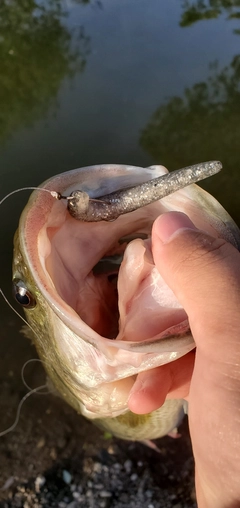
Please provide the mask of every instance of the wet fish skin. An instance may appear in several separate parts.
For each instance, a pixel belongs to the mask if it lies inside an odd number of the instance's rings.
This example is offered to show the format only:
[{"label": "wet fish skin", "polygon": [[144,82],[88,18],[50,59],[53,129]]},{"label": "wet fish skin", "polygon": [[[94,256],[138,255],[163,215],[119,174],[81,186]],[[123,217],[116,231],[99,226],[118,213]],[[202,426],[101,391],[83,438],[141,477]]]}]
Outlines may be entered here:
[{"label": "wet fish skin", "polygon": [[[43,363],[47,375],[51,381],[51,389],[55,389],[57,395],[61,395],[62,398],[79,413],[90,419],[101,429],[109,431],[115,436],[122,439],[136,441],[141,441],[160,438],[169,433],[180,424],[185,413],[184,411],[185,401],[181,399],[172,399],[166,400],[162,407],[150,414],[144,415],[137,415],[129,411],[115,417],[97,418],[92,419],[93,415],[86,411],[81,402],[81,395],[77,396],[77,391],[79,391],[79,386],[74,385],[74,380],[59,354],[53,335],[50,343],[49,338],[51,323],[56,322],[56,317],[33,279],[31,271],[25,262],[22,254],[20,245],[19,232],[15,232],[14,243],[13,280],[16,278],[26,281],[28,289],[35,298],[37,303],[36,308],[30,310],[24,309],[27,320],[31,327],[25,334],[27,338],[31,338]],[[173,344],[173,350],[178,342],[180,337],[171,337]],[[131,346],[136,350],[140,349],[140,345],[136,342]],[[57,319],[57,323],[55,327],[62,326],[61,321]],[[58,371],[64,372],[64,378],[60,377]],[[186,332],[186,341],[188,342],[189,332]],[[73,339],[74,334],[69,329],[69,333]],[[158,346],[154,344],[154,350]],[[99,395],[95,394],[94,399]]]},{"label": "wet fish skin", "polygon": [[[62,398],[79,413],[92,420],[92,415],[89,414],[81,403],[81,395],[76,396],[79,389],[75,384],[70,372],[67,370],[63,360],[59,357],[54,339],[49,343],[49,328],[56,318],[53,313],[42,294],[38,289],[32,276],[31,271],[24,261],[20,248],[19,235],[17,230],[14,239],[14,247],[13,280],[16,278],[27,281],[27,285],[28,289],[35,298],[37,302],[37,308],[29,310],[24,309],[27,320],[31,327],[25,334],[27,338],[31,338],[43,363],[46,372],[51,382],[51,389],[55,389],[57,395],[61,395]],[[170,399],[165,401],[162,407],[148,415],[136,415],[128,410],[124,414],[111,417],[94,418],[92,421],[101,429],[111,432],[113,435],[122,439],[136,441],[143,441],[147,439],[156,439],[169,433],[180,424],[184,415],[184,409],[185,401],[181,399]],[[63,380],[59,375],[58,370],[65,374]],[[134,343],[133,347],[139,348],[138,343]],[[176,336],[175,342],[179,340]],[[58,368],[53,368],[55,364]]]},{"label": "wet fish skin", "polygon": [[[163,436],[176,427],[183,414],[184,400],[167,400],[161,408],[148,415],[135,416],[127,410],[127,396],[134,382],[137,372],[147,368],[145,361],[138,367],[137,362],[146,355],[152,358],[150,368],[160,364],[158,348],[166,347],[167,339],[150,342],[111,341],[101,338],[96,342],[95,334],[83,328],[80,333],[77,329],[73,318],[61,304],[61,299],[52,300],[51,294],[54,290],[54,284],[49,281],[42,283],[40,279],[45,277],[41,265],[37,271],[32,259],[39,260],[30,249],[37,249],[38,236],[35,228],[39,221],[43,224],[47,221],[52,204],[48,196],[40,197],[33,194],[21,217],[19,229],[16,233],[14,243],[13,277],[24,282],[36,301],[35,309],[25,308],[26,317],[33,331],[33,339],[39,355],[42,360],[47,373],[59,393],[75,410],[121,438],[135,440],[152,439]],[[224,237],[236,246],[240,246],[240,231],[225,211],[201,189],[196,186],[191,186],[191,198],[194,202],[200,202],[199,212],[203,211],[205,215],[210,211],[210,222],[219,230],[219,235]],[[49,188],[63,192],[71,183],[64,183],[66,179],[74,179],[74,184],[82,177],[85,183],[90,171],[94,184],[100,171],[86,168],[86,172],[62,175],[45,184]],[[162,364],[176,357],[174,351],[179,350],[189,336],[187,331],[181,339],[172,337],[172,342],[167,353],[162,353]],[[121,386],[126,383],[126,399],[122,399]],[[121,217],[120,222],[105,224],[108,228],[118,226],[123,222]],[[58,202],[57,209],[60,214],[62,204]],[[190,350],[195,344],[190,339]],[[102,196],[98,186],[97,194]],[[86,223],[85,228],[93,227]],[[129,364],[123,362],[129,358]],[[116,359],[120,352],[120,360]],[[140,211],[142,217],[145,211]]]}]

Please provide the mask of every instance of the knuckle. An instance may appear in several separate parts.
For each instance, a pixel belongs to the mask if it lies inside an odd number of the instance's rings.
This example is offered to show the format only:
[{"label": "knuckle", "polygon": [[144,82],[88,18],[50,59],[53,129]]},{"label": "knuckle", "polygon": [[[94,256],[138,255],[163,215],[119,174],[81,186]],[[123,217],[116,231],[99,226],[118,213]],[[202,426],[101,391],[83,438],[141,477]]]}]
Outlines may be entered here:
[{"label": "knuckle", "polygon": [[179,269],[182,269],[183,265],[186,267],[192,267],[196,268],[201,267],[201,269],[210,265],[214,265],[220,261],[226,260],[232,256],[233,250],[234,248],[223,239],[219,238],[214,238],[206,234],[199,232],[191,232],[193,231],[187,233],[182,240],[182,245],[178,248],[182,253],[179,265]]},{"label": "knuckle", "polygon": [[213,284],[217,281],[223,285],[227,283],[239,293],[240,289],[240,253],[230,244],[223,239],[219,238],[214,238],[201,232],[190,231],[180,237],[175,248],[175,254],[177,249],[178,255],[173,257],[173,262],[171,267],[171,271],[174,278],[184,281],[187,286],[202,277],[202,284],[206,279]]}]

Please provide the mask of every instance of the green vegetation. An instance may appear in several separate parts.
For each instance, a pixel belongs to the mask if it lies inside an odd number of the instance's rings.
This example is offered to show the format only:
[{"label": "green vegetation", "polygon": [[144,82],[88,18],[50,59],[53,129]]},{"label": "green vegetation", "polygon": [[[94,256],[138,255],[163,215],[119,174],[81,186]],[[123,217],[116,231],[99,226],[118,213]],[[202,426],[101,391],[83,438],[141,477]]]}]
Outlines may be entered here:
[{"label": "green vegetation", "polygon": [[197,83],[191,88],[186,89],[183,97],[173,97],[168,103],[159,107],[142,133],[140,140],[142,147],[153,157],[154,163],[162,163],[172,170],[202,161],[216,159],[221,160],[224,166],[224,170],[219,176],[205,182],[203,186],[213,193],[237,220],[239,213],[239,202],[240,198],[239,181],[240,155],[239,147],[240,131],[240,54],[233,59],[230,65],[221,71],[219,71],[216,64],[212,69],[213,74],[206,83]]},{"label": "green vegetation", "polygon": [[[83,27],[78,28],[77,39],[77,47],[73,47],[70,33],[63,21],[67,15],[63,8],[61,0],[8,0],[1,0],[0,5],[0,133],[0,139],[4,139],[21,125],[28,125],[42,115],[53,102],[56,97],[60,84],[64,77],[71,76],[76,72],[83,71],[89,49],[89,40],[85,35]],[[83,5],[88,2],[82,1]]]},{"label": "green vegetation", "polygon": [[[227,13],[227,19],[240,19],[240,0],[213,0],[203,1],[205,0],[189,1],[187,0],[183,2],[183,12],[180,23],[180,26],[185,27],[189,26],[198,21],[216,18],[223,13]],[[236,29],[233,33],[239,34],[240,30]]]}]

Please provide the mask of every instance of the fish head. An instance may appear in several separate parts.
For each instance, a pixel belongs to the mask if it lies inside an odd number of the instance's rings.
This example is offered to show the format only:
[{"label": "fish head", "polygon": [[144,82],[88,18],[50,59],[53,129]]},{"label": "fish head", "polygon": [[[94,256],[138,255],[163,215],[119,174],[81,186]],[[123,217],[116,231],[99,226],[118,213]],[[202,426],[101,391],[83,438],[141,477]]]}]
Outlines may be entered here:
[{"label": "fish head", "polygon": [[[185,311],[158,272],[154,264],[151,249],[151,231],[154,220],[162,213],[174,210],[186,213],[197,227],[216,237],[223,237],[239,249],[240,243],[240,232],[233,220],[216,200],[196,185],[191,185],[154,203],[119,217],[113,222],[82,222],[75,219],[69,214],[65,200],[56,201],[50,193],[37,190],[33,192],[21,216],[14,242],[13,282],[16,299],[23,305],[27,320],[33,332],[33,339],[40,357],[51,380],[62,397],[79,412],[92,419],[118,416],[126,413],[128,396],[138,373],[175,360],[195,347]],[[77,169],[55,176],[43,184],[40,189],[55,191],[67,196],[79,189],[85,192],[93,199],[121,189],[132,187],[168,172],[162,165],[143,168],[121,165],[101,165]]]}]

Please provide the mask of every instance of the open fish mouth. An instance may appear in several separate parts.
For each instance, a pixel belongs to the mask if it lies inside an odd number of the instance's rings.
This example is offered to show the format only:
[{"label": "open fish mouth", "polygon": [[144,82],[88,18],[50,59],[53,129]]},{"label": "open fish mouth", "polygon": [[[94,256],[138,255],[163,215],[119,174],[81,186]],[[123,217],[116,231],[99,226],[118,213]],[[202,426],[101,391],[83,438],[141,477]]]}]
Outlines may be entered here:
[{"label": "open fish mouth", "polygon": [[[36,332],[36,346],[46,365],[47,370],[61,393],[69,392],[72,405],[89,417],[112,416],[123,413],[127,407],[127,397],[138,372],[175,360],[192,349],[194,344],[189,328],[187,316],[173,293],[161,277],[154,264],[151,249],[151,231],[153,222],[160,214],[173,210],[185,212],[197,226],[215,236],[223,236],[236,245],[230,217],[216,200],[195,185],[186,188],[145,207],[122,216],[111,222],[84,223],[76,220],[70,215],[64,202],[54,200],[48,193],[34,191],[21,217],[19,228],[20,255],[16,247],[14,266],[14,277],[23,279],[36,300],[36,308],[26,310],[27,319]],[[93,198],[150,180],[168,172],[163,166],[155,166],[146,169],[119,165],[103,165],[75,170],[56,176],[41,187],[68,195],[79,187]],[[72,399],[78,400],[78,406]]]},{"label": "open fish mouth", "polygon": [[[93,331],[106,338],[111,339],[130,341],[138,341],[150,339],[164,331],[171,326],[185,320],[186,316],[169,289],[165,288],[162,294],[160,277],[154,266],[151,254],[151,230],[153,221],[161,212],[158,206],[130,217],[122,217],[111,223],[92,224],[78,223],[67,214],[61,226],[52,233],[51,226],[46,232],[46,237],[51,240],[51,253],[45,258],[45,267],[52,280],[59,295]],[[151,312],[151,317],[146,330],[143,325],[147,317],[142,314]],[[158,310],[160,304],[162,312]],[[141,318],[139,314],[141,309]]]},{"label": "open fish mouth", "polygon": [[[38,276],[43,269],[45,277],[41,279],[40,284],[48,282],[48,290],[54,287],[55,293],[75,316],[80,318],[79,325],[83,323],[104,338],[129,341],[140,341],[153,338],[156,334],[160,334],[173,325],[186,319],[186,315],[170,290],[163,282],[155,269],[151,253],[151,234],[152,224],[158,215],[172,208],[170,203],[157,202],[111,222],[87,223],[73,219],[66,209],[65,204],[56,202],[47,196],[39,193],[34,206],[30,212],[33,221],[37,224],[44,205],[46,221],[40,225],[37,237],[35,257],[39,267]],[[114,166],[115,171],[121,173],[111,182],[101,183],[96,192],[87,189],[94,197],[108,187],[129,185],[129,174],[121,175],[122,166]],[[137,173],[137,168],[130,168],[131,173],[135,170],[130,181],[135,183],[149,177],[149,170],[141,170],[141,178]],[[146,331],[139,313],[141,308],[141,313],[153,311]],[[162,166],[150,170],[151,174],[163,174],[167,171]],[[24,226],[26,238],[28,233],[29,217]],[[68,194],[76,185],[71,185],[63,190]],[[154,319],[154,307],[157,307],[158,320]],[[49,302],[54,306],[54,300],[48,294]],[[46,201],[52,207],[46,212]],[[53,180],[54,187],[59,189],[58,183]],[[85,180],[83,185],[85,189],[87,185]],[[34,237],[38,232],[34,229]],[[161,292],[161,284],[165,285]],[[159,312],[159,304],[163,312]],[[170,316],[165,316],[167,310]],[[78,180],[76,187],[80,185]],[[53,187],[47,184],[47,188]]]}]

